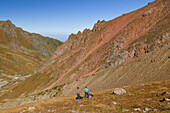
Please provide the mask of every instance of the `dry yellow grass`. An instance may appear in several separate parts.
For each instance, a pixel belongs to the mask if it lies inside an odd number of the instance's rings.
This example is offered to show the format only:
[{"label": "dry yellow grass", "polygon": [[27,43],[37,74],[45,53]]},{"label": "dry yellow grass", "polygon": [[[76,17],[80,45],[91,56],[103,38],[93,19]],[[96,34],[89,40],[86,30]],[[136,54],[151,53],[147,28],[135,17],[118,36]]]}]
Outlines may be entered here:
[{"label": "dry yellow grass", "polygon": [[[14,113],[23,112],[21,111],[29,112],[33,111],[36,113],[40,112],[42,113],[46,113],[53,110],[53,112],[58,113],[67,113],[75,111],[81,112],[94,113],[92,112],[111,113],[109,112],[119,113],[123,111],[121,110],[128,110],[128,112],[134,112],[135,107],[136,108],[141,108],[139,109],[143,110],[146,108],[148,108],[150,112],[158,112],[163,111],[161,112],[168,113],[169,111],[169,106],[167,101],[165,102],[158,102],[164,98],[169,98],[170,94],[167,93],[166,95],[162,96],[155,96],[161,94],[166,91],[166,92],[170,92],[170,81],[160,81],[158,85],[156,82],[152,82],[141,85],[136,85],[123,88],[128,92],[126,94],[120,95],[112,95],[112,93],[113,89],[104,90],[100,91],[93,92],[91,93],[95,96],[94,97],[89,99],[85,98],[80,100],[75,100],[76,95],[52,98],[53,99],[48,99],[37,102],[24,105],[14,108],[7,109],[5,110],[1,110],[2,113]],[[35,109],[29,110],[28,108],[31,107],[35,107]],[[112,104],[112,101],[116,102],[118,104]],[[157,90],[161,88],[163,90]]]}]

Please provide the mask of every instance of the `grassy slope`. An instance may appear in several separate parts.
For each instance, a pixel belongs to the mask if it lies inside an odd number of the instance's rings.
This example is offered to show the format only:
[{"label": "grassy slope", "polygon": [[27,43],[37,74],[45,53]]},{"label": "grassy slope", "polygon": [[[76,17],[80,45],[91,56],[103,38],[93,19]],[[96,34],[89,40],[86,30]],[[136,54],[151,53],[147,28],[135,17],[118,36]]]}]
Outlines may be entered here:
[{"label": "grassy slope", "polygon": [[3,70],[3,73],[10,74],[29,74],[34,72],[35,70],[42,62],[43,61],[47,59],[54,53],[58,46],[59,46],[63,43],[58,40],[47,37],[42,36],[38,34],[32,33],[30,33],[21,29],[21,28],[16,27],[11,21],[7,20],[8,21],[0,21],[0,70]]},{"label": "grassy slope", "polygon": [[[32,103],[24,105],[18,107],[5,110],[1,110],[2,113],[16,113],[24,111],[25,112],[39,112],[43,113],[52,112],[64,113],[69,112],[87,112],[89,113],[100,112],[111,113],[109,112],[120,113],[124,109],[128,110],[128,112],[134,112],[134,108],[139,108],[142,110],[146,108],[149,108],[150,112],[158,112],[163,111],[164,113],[168,113],[170,108],[167,101],[165,102],[158,102],[164,98],[169,98],[170,94],[168,93],[167,95],[159,97],[155,96],[161,94],[166,91],[166,92],[170,92],[170,81],[156,81],[158,82],[153,82],[131,86],[122,87],[128,92],[126,94],[120,95],[112,95],[112,93],[113,89],[104,90],[95,92],[91,92],[94,96],[93,98],[89,99],[75,100],[76,95],[64,97],[58,97],[56,98],[43,100],[35,103]],[[29,110],[28,108],[31,107],[35,107],[35,109]],[[112,104],[112,101],[119,103],[120,104]],[[80,94],[83,95],[85,94]]]},{"label": "grassy slope", "polygon": [[[56,51],[57,47],[61,45],[62,43],[61,41],[47,37],[42,36],[38,34],[32,33],[25,31],[20,28],[16,27],[11,21],[7,20],[8,21],[0,21],[0,76],[1,82],[0,87],[0,96],[4,91],[9,90],[15,86],[24,79],[23,76],[33,74],[36,69],[39,68],[42,63],[50,57]],[[13,79],[15,74],[22,75],[18,80]],[[1,88],[2,85],[3,88]],[[8,82],[7,84],[5,83]]]},{"label": "grassy slope", "polygon": [[6,48],[0,47],[0,67],[1,67],[0,69],[3,70],[3,73],[14,74],[19,74],[24,75],[28,74],[33,73],[36,68],[41,64],[41,60],[39,60],[39,59],[32,56],[28,54],[23,53],[19,51],[13,50]]}]

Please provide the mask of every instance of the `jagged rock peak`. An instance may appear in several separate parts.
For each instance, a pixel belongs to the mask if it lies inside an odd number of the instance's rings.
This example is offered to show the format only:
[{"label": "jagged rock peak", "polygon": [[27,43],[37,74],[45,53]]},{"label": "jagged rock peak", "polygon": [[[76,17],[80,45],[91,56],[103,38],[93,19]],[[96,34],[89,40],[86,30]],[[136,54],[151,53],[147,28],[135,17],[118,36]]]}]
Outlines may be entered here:
[{"label": "jagged rock peak", "polygon": [[96,24],[94,26],[92,30],[94,31],[101,30],[101,29],[106,22],[105,20],[100,21],[99,19]]},{"label": "jagged rock peak", "polygon": [[73,33],[72,33],[69,35],[69,39],[76,38],[77,35]]}]

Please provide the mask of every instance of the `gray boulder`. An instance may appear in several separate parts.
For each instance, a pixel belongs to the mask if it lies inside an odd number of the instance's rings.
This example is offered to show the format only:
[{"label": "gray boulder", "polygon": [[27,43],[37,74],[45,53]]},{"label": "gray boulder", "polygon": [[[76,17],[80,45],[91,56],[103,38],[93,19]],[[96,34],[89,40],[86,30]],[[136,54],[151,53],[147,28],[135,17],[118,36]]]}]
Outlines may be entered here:
[{"label": "gray boulder", "polygon": [[126,91],[126,90],[122,88],[115,88],[113,92],[113,94],[121,95],[127,92]]}]

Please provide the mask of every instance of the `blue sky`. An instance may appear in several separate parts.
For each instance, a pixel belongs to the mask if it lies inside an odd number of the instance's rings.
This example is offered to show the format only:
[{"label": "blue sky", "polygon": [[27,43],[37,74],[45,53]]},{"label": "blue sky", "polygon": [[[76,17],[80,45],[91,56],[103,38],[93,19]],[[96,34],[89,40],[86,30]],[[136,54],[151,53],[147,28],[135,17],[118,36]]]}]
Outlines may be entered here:
[{"label": "blue sky", "polygon": [[69,34],[73,33],[77,33],[78,31],[82,31],[86,28],[90,28],[91,29],[95,23],[99,20],[110,20],[123,14],[133,11],[142,7],[146,5],[150,2],[155,1],[153,0],[0,0],[0,20],[5,20],[9,19],[10,20],[18,27],[22,27],[24,30],[37,33],[64,41],[67,39]]}]

